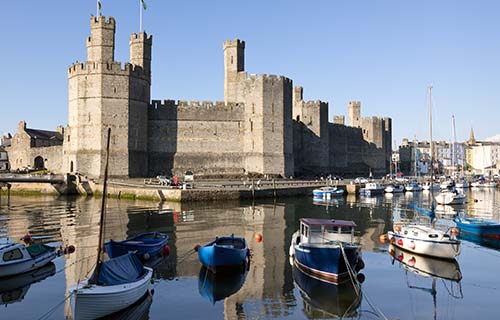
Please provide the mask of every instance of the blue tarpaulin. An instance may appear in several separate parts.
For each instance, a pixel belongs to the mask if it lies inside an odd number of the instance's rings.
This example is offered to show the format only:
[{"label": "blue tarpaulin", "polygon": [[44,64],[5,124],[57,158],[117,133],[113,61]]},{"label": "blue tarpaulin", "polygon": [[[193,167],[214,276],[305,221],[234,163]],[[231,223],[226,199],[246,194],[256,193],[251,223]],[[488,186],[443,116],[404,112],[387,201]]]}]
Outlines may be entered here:
[{"label": "blue tarpaulin", "polygon": [[100,285],[115,285],[134,282],[138,280],[143,275],[144,271],[143,265],[137,257],[134,254],[130,253],[109,260],[102,263],[98,277],[96,282],[96,276],[94,272],[90,282],[99,284]]}]

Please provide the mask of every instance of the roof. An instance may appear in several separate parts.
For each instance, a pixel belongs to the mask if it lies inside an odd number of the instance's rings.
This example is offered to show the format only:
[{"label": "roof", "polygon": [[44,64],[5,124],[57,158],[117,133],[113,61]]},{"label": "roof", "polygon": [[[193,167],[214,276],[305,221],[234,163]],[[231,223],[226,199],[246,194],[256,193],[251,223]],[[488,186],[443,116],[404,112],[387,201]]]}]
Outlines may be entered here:
[{"label": "roof", "polygon": [[313,226],[324,226],[345,227],[356,227],[357,225],[352,221],[339,220],[331,219],[322,219],[306,218],[302,218],[300,221],[306,225]]},{"label": "roof", "polygon": [[56,131],[52,131],[33,129],[28,128],[24,131],[31,137],[35,139],[52,140],[58,140],[62,141],[63,137],[61,133]]}]

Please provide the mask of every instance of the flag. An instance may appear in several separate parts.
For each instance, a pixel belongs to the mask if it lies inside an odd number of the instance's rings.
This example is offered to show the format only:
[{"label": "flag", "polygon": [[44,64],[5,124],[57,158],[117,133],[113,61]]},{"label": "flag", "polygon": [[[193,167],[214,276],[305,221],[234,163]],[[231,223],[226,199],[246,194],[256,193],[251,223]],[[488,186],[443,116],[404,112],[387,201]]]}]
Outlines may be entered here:
[{"label": "flag", "polygon": [[148,9],[147,8],[146,4],[144,0],[141,0],[142,5],[144,10]]},{"label": "flag", "polygon": [[101,10],[102,10],[102,5],[100,0],[98,0],[98,9]]}]

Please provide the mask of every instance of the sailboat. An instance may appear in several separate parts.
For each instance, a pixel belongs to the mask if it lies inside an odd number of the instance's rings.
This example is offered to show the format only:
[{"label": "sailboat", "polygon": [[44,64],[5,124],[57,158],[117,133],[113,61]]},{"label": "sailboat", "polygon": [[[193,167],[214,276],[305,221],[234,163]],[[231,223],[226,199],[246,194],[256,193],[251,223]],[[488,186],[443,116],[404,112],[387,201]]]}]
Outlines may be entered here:
[{"label": "sailboat", "polygon": [[149,290],[149,285],[153,272],[151,268],[144,267],[135,254],[131,253],[104,261],[104,233],[105,215],[107,192],[107,184],[110,140],[111,129],[108,128],[106,159],[103,190],[103,194],[100,221],[99,239],[96,266],[91,277],[80,282],[74,285],[69,288],[73,313],[75,319],[94,319],[106,316],[114,313],[130,306],[144,296]]},{"label": "sailboat", "polygon": [[423,189],[418,182],[418,177],[417,158],[417,142],[415,138],[414,143],[414,151],[415,149],[414,156],[415,160],[414,162],[415,178],[405,186],[405,190],[408,192],[415,192],[422,191]]},{"label": "sailboat", "polygon": [[434,159],[432,129],[432,86],[429,86],[428,89],[429,109],[430,139],[430,169],[431,173],[430,180],[424,182],[423,187],[422,185],[423,190],[432,191],[438,189],[439,189],[439,185],[434,183],[433,181],[434,177]]}]

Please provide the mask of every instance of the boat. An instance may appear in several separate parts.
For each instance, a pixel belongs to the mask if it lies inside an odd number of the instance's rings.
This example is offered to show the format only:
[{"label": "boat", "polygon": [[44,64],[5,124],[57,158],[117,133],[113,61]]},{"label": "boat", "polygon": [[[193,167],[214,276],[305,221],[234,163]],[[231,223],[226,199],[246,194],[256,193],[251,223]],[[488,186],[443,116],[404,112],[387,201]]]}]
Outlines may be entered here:
[{"label": "boat", "polygon": [[361,291],[359,285],[348,281],[338,284],[330,283],[322,281],[310,276],[295,266],[293,268],[293,276],[294,284],[300,294],[303,305],[302,309],[308,319],[336,319],[357,318],[359,315],[359,309],[362,299]]},{"label": "boat", "polygon": [[344,190],[340,188],[334,187],[321,187],[321,188],[313,190],[313,196],[316,198],[329,198],[333,196],[340,196],[344,194]]},{"label": "boat", "polygon": [[198,280],[198,289],[201,296],[205,298],[213,304],[214,304],[218,301],[223,300],[239,291],[242,287],[246,279],[247,274],[247,270],[242,270],[241,272],[219,273],[214,273],[204,266],[202,266],[199,273]]},{"label": "boat", "polygon": [[135,253],[138,257],[144,260],[149,260],[150,258],[159,256],[168,241],[169,238],[167,234],[158,232],[145,232],[129,238],[127,240],[119,241],[109,240],[105,245],[106,252],[111,259],[131,252]]},{"label": "boat", "polygon": [[500,239],[498,239],[487,237],[483,237],[477,234],[467,233],[468,232],[464,232],[459,234],[459,239],[464,240],[474,243],[483,247],[494,249],[500,251]]},{"label": "boat", "polygon": [[471,183],[471,186],[477,188],[495,188],[498,186],[497,182],[493,181],[486,180],[484,177],[482,177],[478,179],[478,180]]},{"label": "boat", "polygon": [[454,180],[448,179],[449,180],[445,180],[440,183],[440,189],[443,190],[450,189],[456,186]]},{"label": "boat", "polygon": [[109,152],[111,129],[108,129],[105,170],[104,175],[103,194],[100,221],[99,235],[97,259],[92,276],[76,284],[69,287],[69,294],[73,315],[75,319],[94,319],[113,314],[134,304],[149,291],[149,286],[153,272],[151,268],[144,267],[138,257],[134,254],[130,253],[106,260],[103,250],[104,246],[104,227],[107,192],[107,184],[109,157]]},{"label": "boat", "polygon": [[426,277],[435,277],[447,280],[458,281],[462,280],[462,274],[458,263],[456,259],[449,260],[445,260],[408,252],[397,247],[391,244],[388,249],[388,253],[406,269],[416,274]]},{"label": "boat", "polygon": [[402,193],[404,190],[404,186],[399,184],[389,184],[389,185],[385,187],[384,191],[387,193]]},{"label": "boat", "polygon": [[459,178],[455,185],[456,188],[465,189],[470,187],[469,183],[465,177],[460,177],[462,178]]},{"label": "boat", "polygon": [[382,187],[379,183],[373,182],[369,182],[367,183],[366,183],[365,187],[360,189],[360,194],[366,196],[370,196],[382,194],[384,193],[384,187]]},{"label": "boat", "polygon": [[454,188],[450,190],[449,189],[443,190],[441,190],[439,194],[435,197],[437,203],[441,205],[449,205],[464,204],[466,201],[466,196],[463,192],[459,192],[456,188]]},{"label": "boat", "polygon": [[59,252],[53,247],[43,244],[33,244],[26,246],[20,243],[9,243],[0,245],[0,256],[3,258],[0,261],[0,277],[7,277],[29,272],[42,267],[48,264],[58,256]]},{"label": "boat", "polygon": [[419,185],[416,179],[413,180],[413,181],[409,183],[405,186],[405,190],[408,192],[418,192],[423,190],[422,186]]},{"label": "boat", "polygon": [[500,239],[500,222],[496,222],[487,220],[480,219],[476,219],[461,217],[456,217],[454,220],[461,233],[466,233],[475,234],[484,237],[496,239]]},{"label": "boat", "polygon": [[197,246],[198,257],[201,263],[214,273],[225,269],[242,268],[246,267],[250,257],[250,252],[245,239],[240,237],[235,237],[233,233],[231,236],[218,237],[204,246]]},{"label": "boat", "polygon": [[426,181],[422,186],[423,191],[424,190],[431,191],[438,190],[440,189],[440,185],[436,183],[434,183],[430,181]]},{"label": "boat", "polygon": [[39,282],[55,274],[56,270],[55,264],[52,261],[47,264],[34,270],[13,276],[0,278],[0,304],[5,305],[22,301],[33,283]]},{"label": "boat", "polygon": [[340,283],[348,279],[350,274],[355,271],[360,269],[363,263],[361,257],[361,252],[360,245],[355,242],[354,231],[356,224],[352,221],[325,219],[302,218],[300,221],[300,229],[293,234],[289,251],[290,257],[292,257],[294,265],[303,272],[322,281],[334,283]]}]

